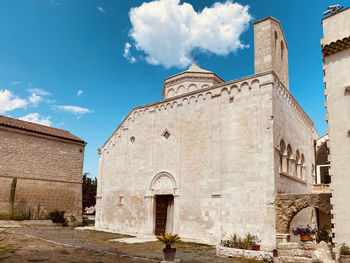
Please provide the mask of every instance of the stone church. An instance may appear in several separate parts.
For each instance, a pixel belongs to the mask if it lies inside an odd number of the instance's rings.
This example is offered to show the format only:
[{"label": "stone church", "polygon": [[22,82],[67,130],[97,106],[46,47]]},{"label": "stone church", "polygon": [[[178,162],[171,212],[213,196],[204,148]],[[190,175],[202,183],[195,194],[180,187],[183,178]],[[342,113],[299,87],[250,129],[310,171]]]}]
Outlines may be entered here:
[{"label": "stone church", "polygon": [[[313,123],[289,90],[288,61],[288,46],[279,21],[271,17],[254,22],[254,75],[226,82],[217,75],[194,64],[187,70],[165,79],[163,87],[163,100],[132,109],[100,149],[97,201],[96,228],[116,231],[120,233],[153,235],[165,232],[177,233],[184,239],[214,244],[234,233],[243,235],[249,232],[260,237],[263,250],[273,250],[279,237],[275,209],[275,197],[279,194],[309,194],[312,190],[315,157],[314,143],[319,137]],[[310,222],[311,212],[307,211],[299,217],[300,222]]]}]

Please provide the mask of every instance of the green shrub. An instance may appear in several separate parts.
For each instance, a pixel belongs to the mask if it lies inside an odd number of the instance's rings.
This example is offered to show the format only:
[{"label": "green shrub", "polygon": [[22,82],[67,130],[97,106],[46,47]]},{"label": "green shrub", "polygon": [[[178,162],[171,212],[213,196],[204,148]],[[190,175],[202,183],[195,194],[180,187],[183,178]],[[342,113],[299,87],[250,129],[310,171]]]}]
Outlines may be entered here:
[{"label": "green shrub", "polygon": [[343,245],[341,246],[339,251],[340,253],[340,255],[350,255],[350,247],[345,244],[341,244]]},{"label": "green shrub", "polygon": [[323,241],[327,243],[330,241],[330,237],[329,235],[330,231],[330,227],[328,226],[324,226],[318,230],[316,240],[319,242]]},{"label": "green shrub", "polygon": [[221,240],[220,245],[226,247],[238,247],[242,249],[253,249],[251,248],[255,245],[257,245],[261,242],[259,238],[256,236],[249,233],[247,234],[246,234],[244,238],[241,237],[236,234],[231,235],[230,238],[230,239],[225,240]]},{"label": "green shrub", "polygon": [[48,218],[52,220],[53,223],[62,223],[65,227],[67,224],[67,219],[64,217],[65,211],[60,211],[56,210],[51,212],[50,212],[48,216]]},{"label": "green shrub", "polygon": [[11,214],[5,214],[1,213],[0,216],[0,220],[14,220],[18,221],[25,220],[29,220],[30,218],[30,214],[25,213]]}]

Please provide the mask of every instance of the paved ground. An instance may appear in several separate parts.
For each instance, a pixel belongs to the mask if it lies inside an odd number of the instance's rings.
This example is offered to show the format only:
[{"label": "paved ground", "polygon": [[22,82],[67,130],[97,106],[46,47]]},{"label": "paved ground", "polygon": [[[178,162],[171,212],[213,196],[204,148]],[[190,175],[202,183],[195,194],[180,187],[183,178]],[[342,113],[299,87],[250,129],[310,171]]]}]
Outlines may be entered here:
[{"label": "paved ground", "polygon": [[[122,263],[129,262],[139,263],[152,262],[158,262],[163,259],[162,251],[163,245],[158,241],[133,244],[111,241],[111,239],[117,239],[128,238],[129,236],[89,230],[77,230],[67,227],[27,227],[7,229],[6,237],[9,243],[18,248],[18,249],[11,257],[0,262],[48,262],[53,263],[66,262],[70,263],[85,262],[89,263],[118,262]],[[177,258],[181,259],[181,262],[197,263],[212,262],[225,263],[223,262],[252,263],[257,263],[258,261],[234,259],[219,258],[215,256],[215,248],[211,246],[196,243],[180,242],[175,246],[177,249]]]}]

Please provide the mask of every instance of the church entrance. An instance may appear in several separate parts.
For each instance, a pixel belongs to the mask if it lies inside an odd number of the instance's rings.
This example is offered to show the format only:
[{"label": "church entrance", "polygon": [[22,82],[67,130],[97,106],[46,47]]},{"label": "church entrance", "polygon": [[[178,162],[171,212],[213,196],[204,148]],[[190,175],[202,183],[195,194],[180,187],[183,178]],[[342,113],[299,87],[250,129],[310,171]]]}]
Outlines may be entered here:
[{"label": "church entrance", "polygon": [[156,195],[156,199],[155,230],[155,235],[158,235],[171,232],[172,228],[173,206],[173,202],[174,198],[173,195]]}]

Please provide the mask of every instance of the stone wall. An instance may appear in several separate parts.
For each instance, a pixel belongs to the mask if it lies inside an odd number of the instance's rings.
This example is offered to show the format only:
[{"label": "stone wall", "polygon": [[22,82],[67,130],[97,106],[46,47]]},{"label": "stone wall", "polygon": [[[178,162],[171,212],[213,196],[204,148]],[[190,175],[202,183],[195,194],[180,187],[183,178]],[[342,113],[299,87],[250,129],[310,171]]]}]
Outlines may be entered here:
[{"label": "stone wall", "polygon": [[[154,234],[154,194],[150,184],[157,175],[165,172],[174,178],[173,186],[174,210],[173,231],[185,238],[190,238],[209,243],[215,243],[234,232],[242,235],[248,232],[255,233],[261,237],[263,247],[273,248],[275,244],[274,210],[273,143],[271,116],[272,112],[271,98],[274,75],[267,73],[225,83],[214,88],[198,91],[134,109],[101,149],[99,173],[98,199],[96,225],[126,233],[137,233]],[[166,130],[170,136],[167,140],[163,135]]]},{"label": "stone wall", "polygon": [[11,183],[13,178],[17,177],[17,183],[14,206],[15,212],[24,212],[33,209],[37,215],[38,202],[40,202],[40,214],[44,215],[54,210],[65,210],[67,215],[74,215],[78,220],[81,219],[82,194],[81,189],[81,181],[84,153],[84,144],[72,142],[51,137],[22,131],[17,129],[11,129],[0,126],[0,150],[1,154],[0,165],[0,213],[9,213],[9,204]]},{"label": "stone wall", "polygon": [[[339,246],[343,243],[350,244],[350,229],[349,225],[350,217],[350,210],[349,206],[350,194],[350,168],[349,164],[350,156],[350,79],[349,71],[350,65],[350,50],[349,46],[350,28],[350,9],[343,9],[345,10],[323,19],[322,23],[323,27],[324,37],[321,41],[323,52],[323,64],[326,101],[325,105],[327,109],[326,121],[328,121],[328,129],[329,141],[327,144],[330,154],[328,158],[331,166],[329,172],[331,179],[330,187],[332,192],[331,204],[333,205],[332,218],[333,233],[334,237],[331,241],[335,243],[335,252],[338,253]],[[332,52],[325,54],[325,46],[331,47]],[[347,43],[342,40],[347,39]]]}]

